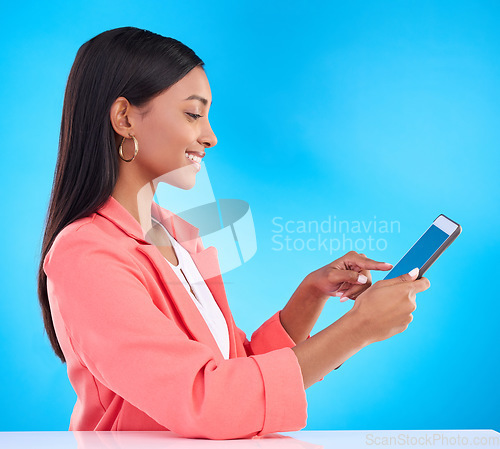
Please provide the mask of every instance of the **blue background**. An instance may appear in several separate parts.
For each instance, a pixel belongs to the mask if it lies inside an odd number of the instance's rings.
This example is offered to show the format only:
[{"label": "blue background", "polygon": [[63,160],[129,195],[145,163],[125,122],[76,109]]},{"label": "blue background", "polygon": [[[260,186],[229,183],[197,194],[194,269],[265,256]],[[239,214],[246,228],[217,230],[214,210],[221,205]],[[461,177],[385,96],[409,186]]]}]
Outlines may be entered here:
[{"label": "blue background", "polygon": [[[414,320],[405,332],[367,347],[308,390],[308,429],[450,429],[471,428],[500,430],[498,298],[500,106],[500,6],[496,1],[273,2],[253,1],[232,2],[102,1],[80,2],[4,2],[0,44],[1,64],[0,85],[2,236],[0,324],[1,384],[0,430],[67,430],[75,397],[64,368],[52,352],[43,329],[36,293],[36,270],[56,158],[64,87],[77,50],[86,40],[107,29],[129,25],[146,28],[186,43],[205,61],[213,96],[210,120],[220,143],[204,159],[216,197],[245,199],[251,206],[258,246],[256,255],[243,266],[224,274],[227,294],[237,324],[249,335],[266,319],[283,307],[305,275],[343,255],[347,251],[275,250],[273,219],[313,221],[317,220],[398,221],[399,232],[372,235],[386,240],[384,250],[360,251],[375,259],[395,263],[441,212],[461,224],[463,232],[426,275],[432,287],[418,296]],[[313,332],[323,329],[353,306],[331,297]],[[368,239],[370,232],[343,237]],[[373,272],[374,282],[384,274]]]}]

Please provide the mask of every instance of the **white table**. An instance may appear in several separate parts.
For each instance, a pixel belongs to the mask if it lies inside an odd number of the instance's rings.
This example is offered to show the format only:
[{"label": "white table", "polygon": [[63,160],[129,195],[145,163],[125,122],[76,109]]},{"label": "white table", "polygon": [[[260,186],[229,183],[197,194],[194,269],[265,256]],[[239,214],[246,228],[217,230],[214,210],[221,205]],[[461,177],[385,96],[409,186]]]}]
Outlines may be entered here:
[{"label": "white table", "polygon": [[500,433],[490,430],[396,430],[384,431],[380,430],[370,431],[305,431],[275,433],[251,439],[225,440],[190,439],[184,438],[172,432],[91,432],[73,431],[19,432],[0,432],[0,449],[23,448],[52,449],[149,449],[169,448],[190,449],[208,448],[267,449],[318,449],[322,448],[349,449],[391,448],[396,449],[410,449],[438,447],[445,447],[449,449],[469,449],[474,448],[493,449],[500,448]]}]

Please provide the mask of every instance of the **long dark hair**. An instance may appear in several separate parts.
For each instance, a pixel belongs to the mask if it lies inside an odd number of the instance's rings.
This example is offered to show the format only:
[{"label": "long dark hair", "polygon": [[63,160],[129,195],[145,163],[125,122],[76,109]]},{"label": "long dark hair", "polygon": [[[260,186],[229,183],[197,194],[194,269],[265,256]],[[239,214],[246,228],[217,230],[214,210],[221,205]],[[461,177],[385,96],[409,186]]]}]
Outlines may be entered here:
[{"label": "long dark hair", "polygon": [[51,314],[47,291],[47,277],[43,269],[44,259],[58,233],[66,226],[76,220],[96,212],[112,194],[118,177],[119,163],[114,131],[110,122],[109,111],[116,98],[123,96],[133,105],[141,106],[181,79],[196,66],[203,67],[204,63],[189,47],[174,39],[133,27],[124,27],[103,32],[83,44],[78,51],[69,75],[64,98],[58,154],[42,244],[38,276],[38,293],[45,329],[56,355],[65,363],[65,358],[56,336]]}]

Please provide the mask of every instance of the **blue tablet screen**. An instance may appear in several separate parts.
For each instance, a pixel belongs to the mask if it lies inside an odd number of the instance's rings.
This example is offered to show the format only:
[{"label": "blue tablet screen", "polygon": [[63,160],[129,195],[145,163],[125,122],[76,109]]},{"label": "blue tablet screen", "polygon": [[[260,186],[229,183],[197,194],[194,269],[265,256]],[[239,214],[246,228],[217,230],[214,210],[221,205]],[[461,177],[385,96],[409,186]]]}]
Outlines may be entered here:
[{"label": "blue tablet screen", "polygon": [[417,266],[420,269],[440,246],[445,242],[449,235],[434,225],[433,224],[405,255],[393,268],[384,279],[389,279],[397,277],[410,271]]}]

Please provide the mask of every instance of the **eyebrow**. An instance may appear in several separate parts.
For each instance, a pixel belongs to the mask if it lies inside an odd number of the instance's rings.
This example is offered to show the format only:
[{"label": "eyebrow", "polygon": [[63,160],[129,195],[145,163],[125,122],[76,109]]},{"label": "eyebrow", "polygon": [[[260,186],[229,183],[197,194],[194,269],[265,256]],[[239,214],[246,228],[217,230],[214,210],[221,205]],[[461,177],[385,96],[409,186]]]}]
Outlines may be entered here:
[{"label": "eyebrow", "polygon": [[[198,100],[202,102],[205,106],[208,104],[208,100],[205,98],[198,95],[193,94],[186,98],[184,101],[191,100]],[[213,102],[212,100],[211,104],[211,106]]]}]

